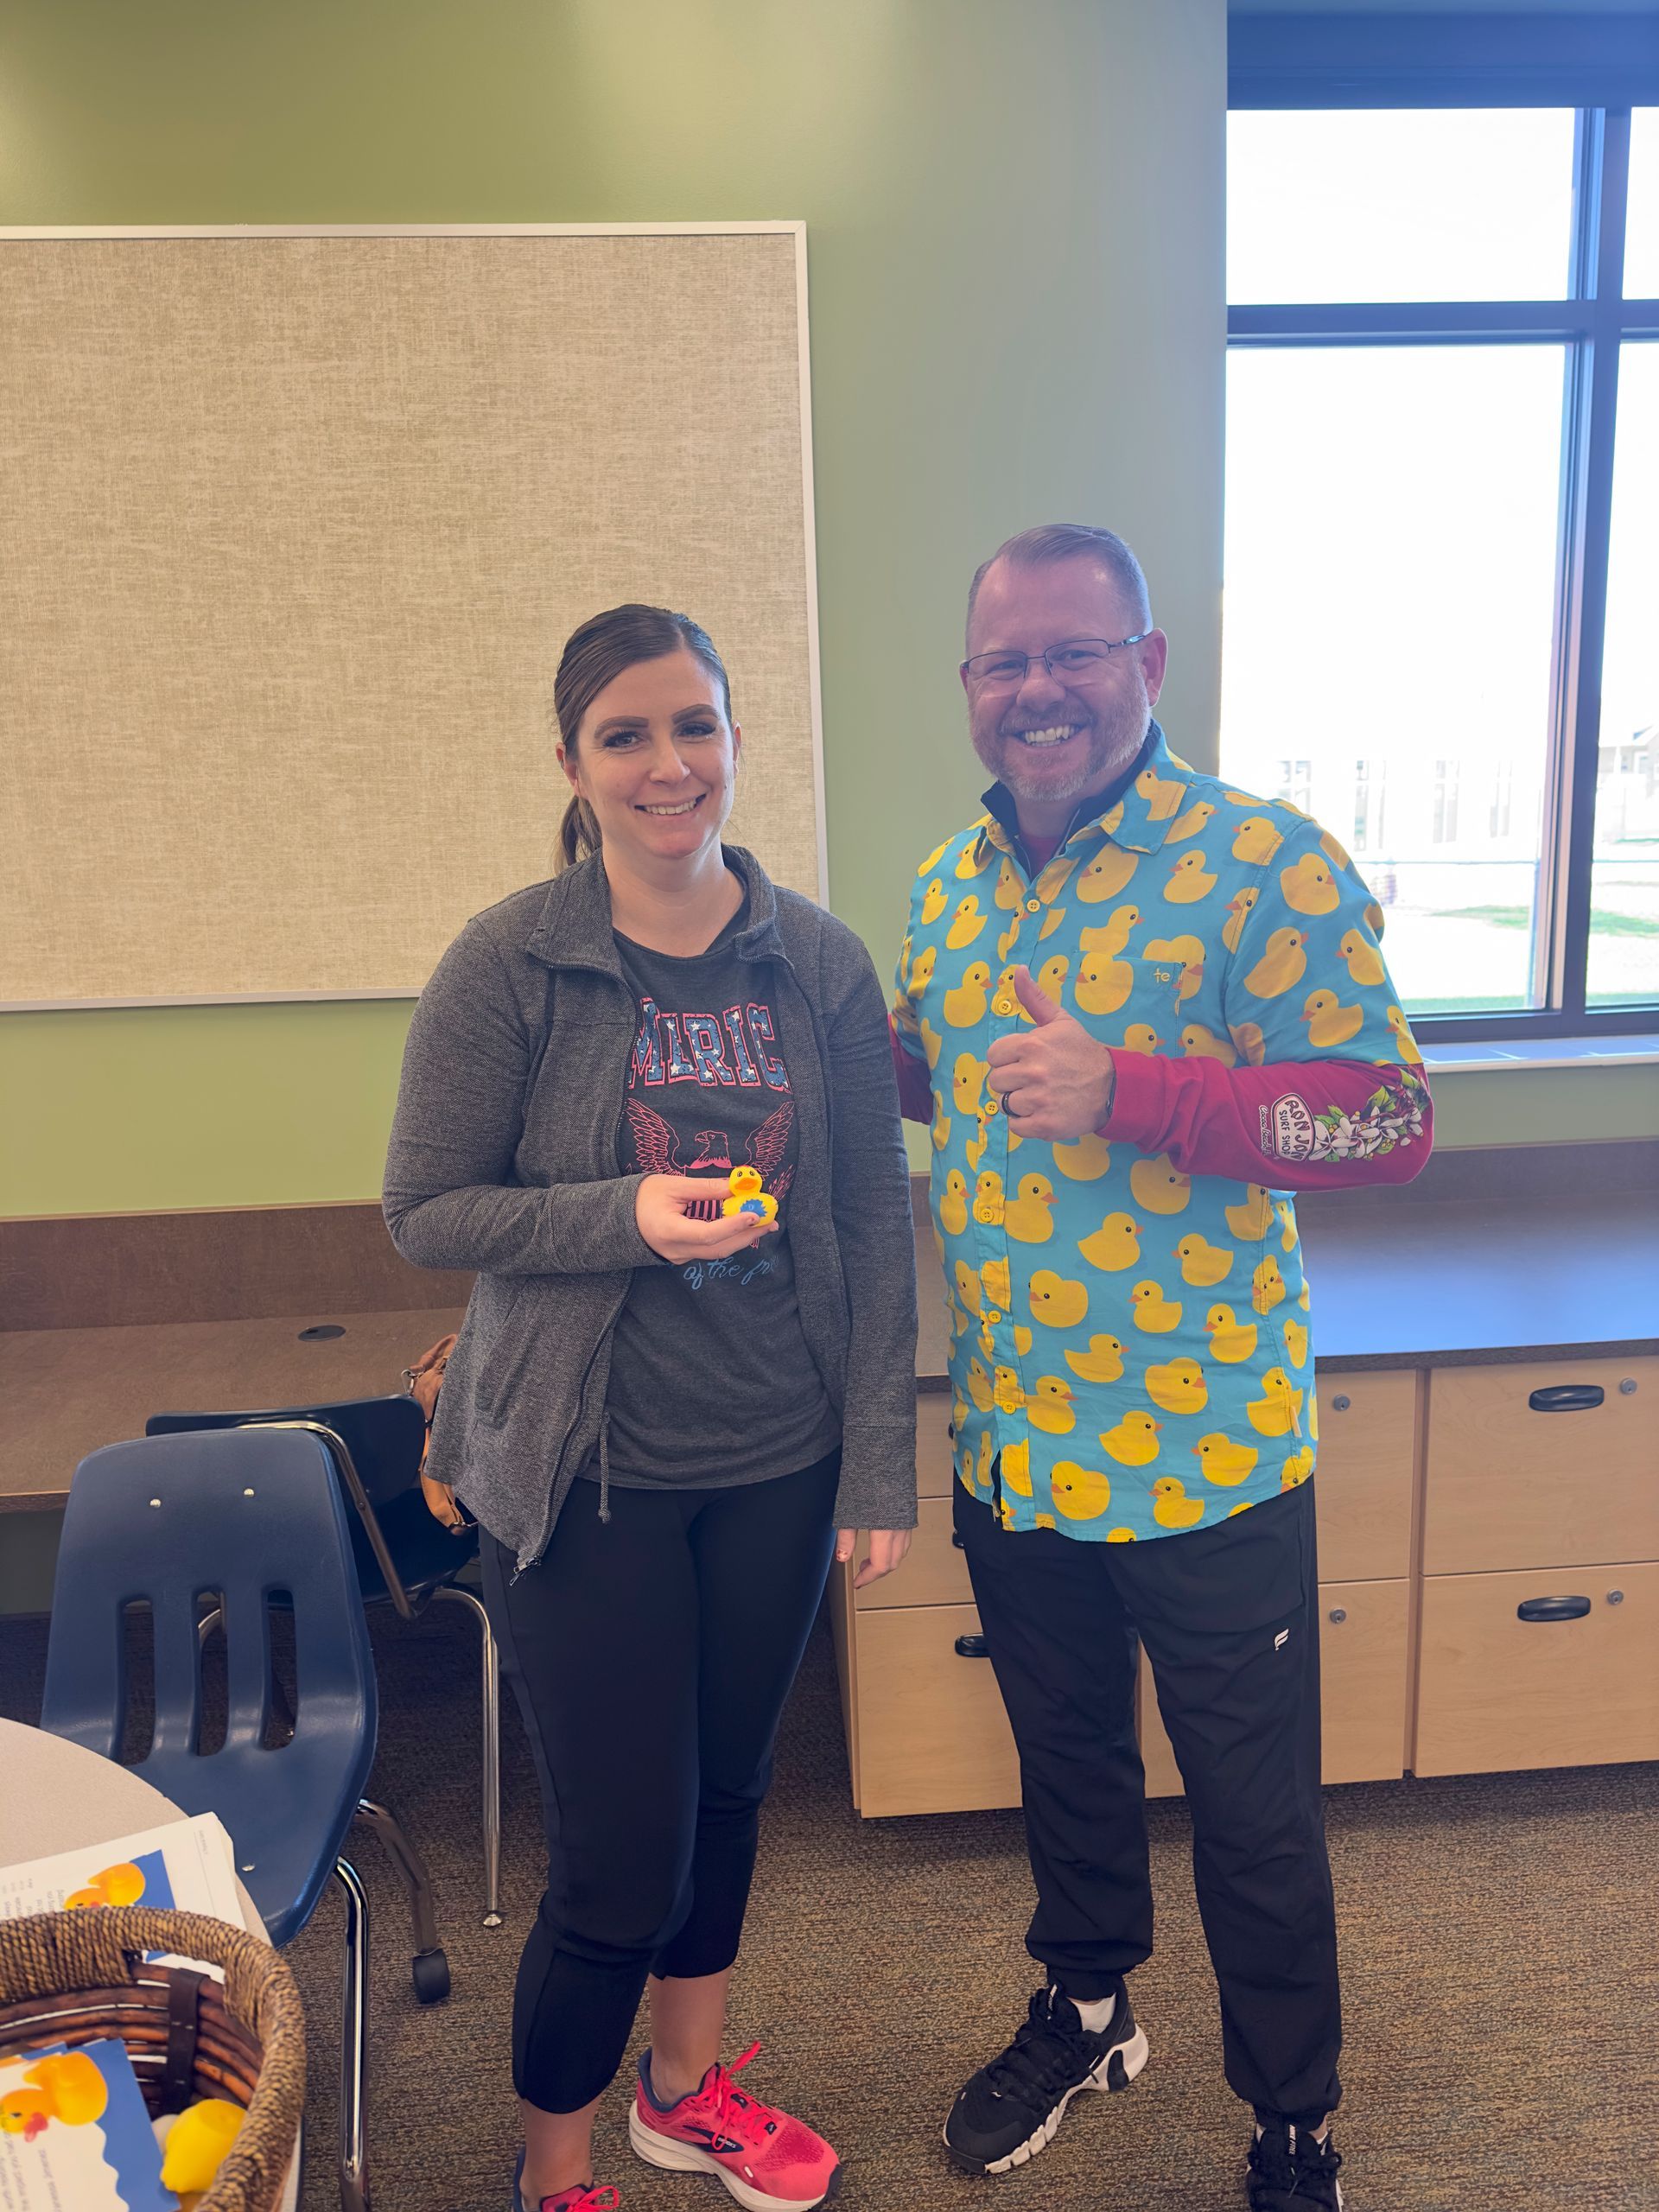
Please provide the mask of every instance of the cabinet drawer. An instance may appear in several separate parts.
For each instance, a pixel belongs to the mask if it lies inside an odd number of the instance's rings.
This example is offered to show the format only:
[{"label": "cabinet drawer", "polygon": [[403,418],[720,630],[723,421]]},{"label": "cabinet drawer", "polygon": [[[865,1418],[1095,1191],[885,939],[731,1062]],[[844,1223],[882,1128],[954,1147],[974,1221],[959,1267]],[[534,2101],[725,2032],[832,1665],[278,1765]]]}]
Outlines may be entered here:
[{"label": "cabinet drawer", "polygon": [[[1430,1575],[1548,1567],[1553,1562],[1659,1558],[1659,1359],[1649,1357],[1443,1369],[1430,1375],[1424,1571]],[[1541,1410],[1550,1405],[1573,1404],[1570,1392],[1599,1400],[1578,1410]]]},{"label": "cabinet drawer", "polygon": [[970,1605],[887,1608],[861,1614],[855,1622],[858,1711],[859,1808],[865,1817],[1008,1807],[1020,1802],[1018,1764],[1012,1736],[989,1660],[958,1655],[957,1638],[980,1635],[978,1615]]},{"label": "cabinet drawer", "polygon": [[918,1393],[917,1404],[917,1464],[918,1495],[922,1497],[949,1497],[953,1477],[952,1446],[949,1433],[952,1402],[949,1393]]},{"label": "cabinet drawer", "polygon": [[1318,1401],[1319,1429],[1317,1478],[1319,1563],[1322,1580],[1339,1582],[1403,1577],[1409,1574],[1420,1379],[1415,1370],[1338,1374],[1320,1379]]},{"label": "cabinet drawer", "polygon": [[[1323,1777],[1326,1783],[1398,1778],[1403,1772],[1407,1716],[1409,1582],[1402,1580],[1320,1585],[1320,1608]],[[1182,1794],[1180,1777],[1158,1710],[1151,1669],[1143,1661],[1139,1692],[1141,1749],[1149,1797]]]},{"label": "cabinet drawer", "polygon": [[[1427,1776],[1659,1758],[1659,1563],[1566,1567],[1514,1573],[1429,1577],[1423,1587],[1414,1771]],[[1582,1617],[1538,1620],[1518,1618],[1517,1609],[1533,1600],[1588,1599]]]},{"label": "cabinet drawer", "polygon": [[972,1592],[964,1555],[953,1543],[952,1498],[925,1497],[918,1500],[918,1519],[911,1548],[903,1562],[893,1573],[853,1593],[858,1612],[886,1608],[972,1603]]}]

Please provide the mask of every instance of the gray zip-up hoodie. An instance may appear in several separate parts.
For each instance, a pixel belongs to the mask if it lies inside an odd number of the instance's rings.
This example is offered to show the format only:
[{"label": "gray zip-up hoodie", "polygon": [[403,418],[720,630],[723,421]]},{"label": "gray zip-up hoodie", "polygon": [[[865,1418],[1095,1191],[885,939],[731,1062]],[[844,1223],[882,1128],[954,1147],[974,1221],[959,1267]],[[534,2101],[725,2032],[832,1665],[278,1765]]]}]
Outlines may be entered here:
[{"label": "gray zip-up hoodie", "polygon": [[[572,1484],[601,1439],[613,1327],[635,1268],[665,1264],[639,1236],[633,1209],[640,1176],[619,1173],[616,1144],[638,1016],[613,939],[608,880],[597,855],[474,917],[444,955],[417,1004],[408,1039],[385,1173],[383,1209],[395,1246],[415,1265],[479,1271],[439,1403],[427,1471],[455,1487],[482,1524],[527,1566],[540,1557]],[[851,930],[808,899],[774,887],[750,853],[728,846],[725,858],[747,887],[749,921],[733,942],[739,957],[771,964],[772,996],[795,1092],[799,1166],[789,1207],[798,1308],[804,1337],[843,1427],[837,1526],[907,1529],[917,1521],[914,1446],[915,1270],[909,1186],[882,991],[865,947]]]}]

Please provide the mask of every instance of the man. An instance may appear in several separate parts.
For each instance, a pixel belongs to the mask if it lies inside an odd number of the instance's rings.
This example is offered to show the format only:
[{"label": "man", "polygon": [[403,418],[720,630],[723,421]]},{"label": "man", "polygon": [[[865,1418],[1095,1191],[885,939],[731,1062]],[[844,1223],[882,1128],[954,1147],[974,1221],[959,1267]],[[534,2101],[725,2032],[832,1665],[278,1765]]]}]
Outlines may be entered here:
[{"label": "man", "polygon": [[1430,1150],[1430,1109],[1418,1053],[1376,948],[1382,917],[1338,842],[1289,804],[1252,798],[1173,756],[1153,715],[1167,658],[1135,556],[1111,531],[1057,524],[1011,538],[974,579],[962,674],[976,753],[994,779],[982,817],[932,852],[918,870],[899,977],[893,1042],[907,1113],[932,1122],[932,1196],[950,1313],[957,1531],[1017,1745],[1037,1906],[1027,1942],[1046,1978],[1007,2049],[967,2082],[944,2126],[952,2159],[974,2171],[1004,2172],[1044,2148],[1079,2090],[1125,2088],[1148,2056],[1123,1980],[1153,1947],[1143,1777],[1133,1717],[1137,1637],[1146,1647],[1193,1818],[1195,1884],[1220,1996],[1227,2080],[1256,2114],[1247,2183],[1253,2212],[1306,2212],[1342,2203],[1328,2120],[1338,2101],[1339,2002],[1332,1897],[1322,1826],[1313,1471],[1317,1433],[1309,1306],[1291,1192],[1412,1177]]}]

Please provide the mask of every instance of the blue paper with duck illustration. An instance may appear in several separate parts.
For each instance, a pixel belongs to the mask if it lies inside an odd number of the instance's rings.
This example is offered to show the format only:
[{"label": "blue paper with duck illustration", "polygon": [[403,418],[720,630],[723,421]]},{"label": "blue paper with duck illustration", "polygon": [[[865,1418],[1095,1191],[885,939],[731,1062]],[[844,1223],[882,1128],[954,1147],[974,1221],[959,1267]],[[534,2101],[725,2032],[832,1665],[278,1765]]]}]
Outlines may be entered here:
[{"label": "blue paper with duck illustration", "polygon": [[0,2212],[177,2212],[178,2198],[160,2181],[162,2157],[128,2052],[118,2040],[99,2040],[73,2050],[59,2044],[0,2063]]}]

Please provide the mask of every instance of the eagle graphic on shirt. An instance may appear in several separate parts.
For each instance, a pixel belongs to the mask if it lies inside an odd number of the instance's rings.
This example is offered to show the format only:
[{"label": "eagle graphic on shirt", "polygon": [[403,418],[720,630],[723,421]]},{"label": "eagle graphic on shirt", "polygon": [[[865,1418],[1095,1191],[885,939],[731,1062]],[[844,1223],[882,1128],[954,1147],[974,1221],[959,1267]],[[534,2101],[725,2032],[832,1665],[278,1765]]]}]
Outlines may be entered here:
[{"label": "eagle graphic on shirt", "polygon": [[[689,1163],[681,1161],[677,1136],[671,1124],[658,1112],[631,1096],[624,1102],[632,1140],[642,1172],[680,1176],[708,1171],[728,1175],[734,1165],[750,1164],[760,1173],[764,1186],[781,1206],[793,1179],[794,1166],[785,1166],[794,1110],[792,1098],[785,1100],[751,1134],[746,1141],[747,1164],[733,1160],[728,1134],[721,1128],[702,1129],[696,1134],[696,1154]],[[690,1218],[719,1219],[721,1198],[714,1197],[688,1210]]]}]

